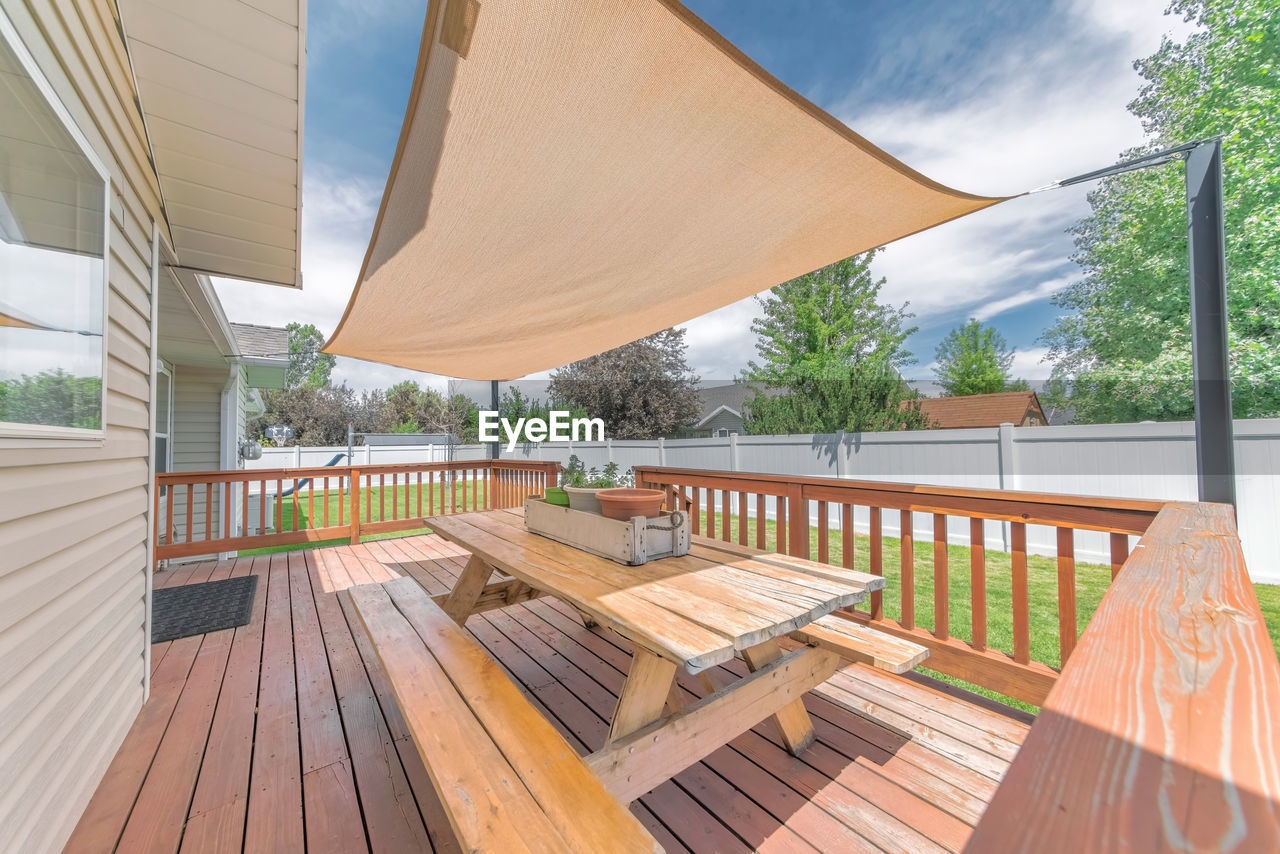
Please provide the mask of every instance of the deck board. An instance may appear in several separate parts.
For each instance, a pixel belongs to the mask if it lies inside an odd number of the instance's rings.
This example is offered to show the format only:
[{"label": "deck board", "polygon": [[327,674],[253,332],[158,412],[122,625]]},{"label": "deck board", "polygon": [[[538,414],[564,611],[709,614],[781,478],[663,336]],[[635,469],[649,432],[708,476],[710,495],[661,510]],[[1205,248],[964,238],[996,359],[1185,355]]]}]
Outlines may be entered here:
[{"label": "deck board", "polygon": [[[152,646],[153,691],[80,821],[66,851],[433,851],[448,854],[459,850],[377,661],[341,591],[354,584],[412,576],[432,594],[448,591],[468,558],[460,548],[429,535],[226,561],[189,564],[156,575],[157,588],[254,573],[260,577],[252,621],[244,627]],[[669,851],[957,851],[963,846],[1028,728],[1026,719],[913,675],[902,678],[853,664],[804,698],[818,733],[816,744],[797,759],[785,750],[770,719],[634,802],[631,810]],[[587,629],[571,606],[545,598],[470,617],[466,626],[560,733],[582,754],[602,745],[630,662],[630,643],[605,629]],[[747,672],[741,659],[710,670],[711,680],[726,681]],[[702,680],[681,673],[679,683],[689,701],[707,692]]]}]

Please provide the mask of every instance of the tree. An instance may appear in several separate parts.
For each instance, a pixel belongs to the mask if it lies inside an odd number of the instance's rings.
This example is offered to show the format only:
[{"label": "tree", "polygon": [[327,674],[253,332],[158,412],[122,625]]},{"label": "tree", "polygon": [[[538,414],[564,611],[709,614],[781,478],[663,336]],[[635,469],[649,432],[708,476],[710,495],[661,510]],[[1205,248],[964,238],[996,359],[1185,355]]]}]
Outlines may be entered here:
[{"label": "tree", "polygon": [[320,350],[324,343],[324,337],[313,324],[302,324],[295,322],[287,324],[289,351],[289,365],[286,375],[286,384],[288,388],[307,386],[318,388],[328,386],[337,358],[332,354],[321,353]]},{"label": "tree", "polygon": [[669,328],[633,342],[560,368],[552,373],[549,388],[551,398],[582,409],[589,416],[603,419],[608,437],[621,439],[646,439],[666,435],[692,422],[701,408],[695,387],[698,380],[686,363],[685,330]]},{"label": "tree", "polygon": [[269,425],[284,424],[293,428],[294,436],[285,445],[320,446],[345,446],[347,442],[347,426],[351,422],[356,432],[371,432],[376,429],[382,404],[382,392],[367,392],[359,396],[345,384],[321,387],[302,385],[291,388],[266,390],[263,394],[264,412],[246,424],[247,435],[261,438]]},{"label": "tree", "polygon": [[1010,379],[1009,372],[1014,356],[1002,335],[993,327],[985,327],[975,319],[970,319],[967,323],[952,329],[937,347],[935,375],[947,396],[955,396],[992,393],[1027,389],[1026,381]]},{"label": "tree", "polygon": [[884,279],[874,280],[869,269],[876,254],[875,250],[834,263],[780,285],[758,300],[764,314],[752,322],[760,362],[751,362],[745,377],[755,388],[745,407],[748,432],[785,434],[910,429],[926,426],[917,405],[903,404],[913,396],[901,378],[900,370],[913,362],[904,342],[917,328],[903,326],[912,317],[905,304],[900,309],[881,304],[878,299]]},{"label": "tree", "polygon": [[[1183,43],[1165,39],[1155,54],[1134,64],[1146,82],[1128,109],[1142,120],[1149,141],[1144,147],[1123,153],[1127,157],[1222,133],[1227,254],[1230,355],[1236,417],[1263,417],[1280,415],[1280,287],[1280,146],[1280,78],[1275,57],[1280,56],[1280,6],[1272,0],[1174,0],[1171,10],[1200,25]],[[1071,389],[1066,403],[1082,422],[1190,419],[1194,414],[1190,353],[1189,299],[1183,166],[1177,163],[1106,178],[1089,196],[1092,213],[1072,229],[1083,279],[1054,297],[1058,306],[1071,311],[1045,334],[1059,387]]]}]

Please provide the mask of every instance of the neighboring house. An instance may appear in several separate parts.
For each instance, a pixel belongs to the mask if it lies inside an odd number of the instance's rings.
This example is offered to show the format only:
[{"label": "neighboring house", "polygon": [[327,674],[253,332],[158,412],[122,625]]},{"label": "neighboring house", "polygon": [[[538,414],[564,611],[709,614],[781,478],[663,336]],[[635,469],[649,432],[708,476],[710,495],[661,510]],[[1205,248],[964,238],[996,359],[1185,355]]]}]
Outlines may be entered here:
[{"label": "neighboring house", "polygon": [[987,394],[920,399],[921,409],[929,423],[930,429],[949,429],[997,427],[1004,423],[1010,423],[1016,426],[1045,426],[1048,422],[1034,391],[1013,391]]},{"label": "neighboring house", "polygon": [[275,361],[236,336],[218,306],[210,275],[297,287],[305,19],[304,0],[0,0],[0,293],[0,725],[0,851],[59,851],[150,691],[149,641],[155,469],[235,468],[243,414],[253,404],[252,385],[274,383]]},{"label": "neighboring house", "polygon": [[680,432],[680,437],[694,438],[711,437],[724,437],[744,434],[745,401],[753,389],[746,383],[732,383],[722,385],[701,387],[697,389],[701,406],[698,419],[694,424]]}]

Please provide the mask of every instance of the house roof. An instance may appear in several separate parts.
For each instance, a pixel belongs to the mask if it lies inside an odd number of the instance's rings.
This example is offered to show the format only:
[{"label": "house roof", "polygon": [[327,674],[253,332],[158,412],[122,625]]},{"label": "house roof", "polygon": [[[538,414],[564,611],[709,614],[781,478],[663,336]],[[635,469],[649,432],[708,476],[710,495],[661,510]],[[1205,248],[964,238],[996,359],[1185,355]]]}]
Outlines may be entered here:
[{"label": "house roof", "polygon": [[996,427],[1003,423],[1020,424],[1030,410],[1044,419],[1038,399],[1033,391],[1013,391],[987,394],[920,399],[921,409],[933,429],[944,429]]},{"label": "house roof", "polygon": [[701,315],[814,269],[1002,201],[949,189],[916,172],[777,80],[676,0],[560,0],[556,2],[431,2],[406,116],[356,290],[326,351],[449,376],[503,380],[570,363]]},{"label": "house roof", "polygon": [[727,409],[740,418],[743,413],[745,400],[752,388],[746,383],[731,383],[723,385],[701,387],[697,389],[701,408],[695,426],[700,426],[722,409]]},{"label": "house roof", "polygon": [[298,0],[119,0],[120,19],[178,266],[195,272],[300,287],[299,228],[305,63],[306,1]]},{"label": "house roof", "polygon": [[244,357],[259,359],[273,359],[287,362],[289,357],[288,331],[284,328],[252,324],[230,323],[240,354]]}]

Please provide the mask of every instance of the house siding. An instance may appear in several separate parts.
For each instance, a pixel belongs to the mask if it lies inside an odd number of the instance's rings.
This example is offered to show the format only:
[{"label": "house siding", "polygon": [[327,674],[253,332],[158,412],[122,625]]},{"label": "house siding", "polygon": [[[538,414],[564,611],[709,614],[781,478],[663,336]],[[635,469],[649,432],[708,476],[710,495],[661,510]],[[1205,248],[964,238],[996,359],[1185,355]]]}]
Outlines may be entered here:
[{"label": "house siding", "polygon": [[0,851],[57,851],[63,845],[141,706],[145,690],[145,612],[150,399],[151,333],[150,282],[152,222],[160,218],[160,202],[122,40],[109,2],[0,1],[4,11],[72,117],[109,171],[114,199],[111,206],[104,441],[54,443],[0,438],[0,709]]},{"label": "house siding", "polygon": [[744,434],[742,417],[726,411],[718,413],[705,424],[698,428],[700,432],[704,433],[709,436],[715,436],[717,430],[726,429],[732,433]]}]

